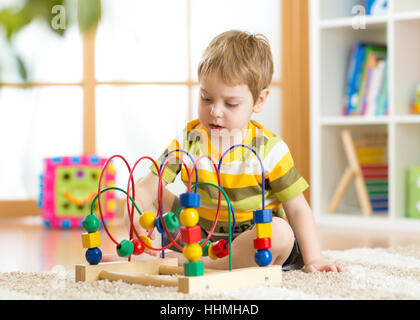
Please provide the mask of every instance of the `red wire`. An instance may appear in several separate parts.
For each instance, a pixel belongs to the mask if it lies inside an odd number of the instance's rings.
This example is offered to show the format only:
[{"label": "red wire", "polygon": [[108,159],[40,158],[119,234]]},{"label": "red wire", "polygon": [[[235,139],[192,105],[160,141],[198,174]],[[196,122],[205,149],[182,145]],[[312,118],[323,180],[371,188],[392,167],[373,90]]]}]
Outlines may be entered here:
[{"label": "red wire", "polygon": [[[101,199],[101,184],[103,176],[109,163],[113,158],[118,157],[122,159],[125,163],[128,168],[129,172],[131,169],[128,163],[125,158],[120,155],[114,155],[107,160],[102,169],[101,174],[99,179],[98,190],[98,200],[97,198],[98,203],[98,207],[100,215],[101,220],[103,224],[104,229],[108,235],[111,240],[116,244],[118,248],[120,247],[120,243],[115,240],[110,233],[105,223],[102,212],[101,202],[100,197]],[[133,188],[133,197],[134,195],[134,181],[132,177],[131,176],[131,181]]]},{"label": "red wire", "polygon": [[[144,159],[149,159],[147,160],[153,161],[152,162],[157,170],[157,171],[160,175],[160,171],[158,166],[156,162],[151,157],[145,156],[138,159],[130,172],[129,183],[128,181],[127,191],[127,195],[126,199],[127,203],[127,207],[129,208],[129,203],[130,179],[133,179],[133,174],[136,167],[138,163]],[[130,224],[130,240],[132,240],[133,236],[133,230],[138,238],[141,240],[140,237],[134,227],[133,216],[134,218],[134,205],[132,202],[131,210],[132,211],[128,210],[129,215],[130,219],[129,218]],[[134,188],[133,190],[133,194],[132,198],[134,202],[135,201],[134,192]],[[150,235],[151,234],[147,235],[150,236]]]},{"label": "red wire", "polygon": [[[159,171],[159,168],[156,163],[152,158],[145,156],[137,160],[132,170],[125,158],[120,155],[114,155],[107,160],[103,168],[99,179],[98,190],[98,207],[102,223],[107,234],[112,241],[120,248],[120,244],[111,235],[104,221],[100,199],[101,191],[101,184],[103,176],[109,163],[113,158],[118,157],[124,161],[130,173],[127,189],[127,204],[130,226],[130,239],[131,241],[133,231],[139,240],[143,243],[146,248],[157,251],[165,250],[174,245],[181,250],[183,249],[176,241],[180,238],[180,233],[173,239],[166,226],[161,208],[163,199],[163,186],[162,181],[163,173],[169,163],[170,160],[175,159],[181,160],[187,172],[188,180],[188,192],[191,192],[192,180],[192,174],[201,158],[207,158],[212,161],[216,172],[219,187],[221,187],[220,174],[216,165],[212,158],[207,155],[203,155],[197,158],[194,164],[191,172],[190,173],[188,167],[185,163],[179,156],[172,156],[165,161],[162,171]],[[135,187],[133,176],[134,169],[142,159],[148,159],[152,161],[156,168],[159,175],[158,194],[158,211],[157,216],[162,217],[161,221],[163,227],[171,242],[167,246],[160,248],[154,248],[145,243],[141,238],[134,226],[133,219],[134,213]],[[219,192],[217,211],[214,223],[208,236],[201,246],[203,247],[209,240],[213,233],[219,217],[221,202],[221,191],[219,189]],[[132,198],[131,209],[130,211],[129,201],[130,181],[132,186]],[[151,230],[148,235],[149,237],[153,230]]]},{"label": "red wire", "polygon": [[[152,250],[159,251],[165,250],[169,248],[174,244],[181,250],[184,249],[176,243],[180,236],[179,232],[177,236],[174,240],[170,234],[166,227],[164,220],[162,219],[160,220],[164,222],[162,224],[168,236],[171,241],[171,243],[164,247],[160,248],[155,248],[145,243],[138,233],[134,226],[133,219],[133,215],[130,216],[130,231],[134,231],[135,234],[139,240],[143,243],[145,247]],[[161,172],[160,172],[156,162],[151,159],[157,169],[159,174],[158,197],[158,206],[159,206],[157,215],[158,217],[162,215],[161,209],[162,197],[163,188],[162,183],[162,176],[164,171],[170,160],[176,158],[182,161],[184,161],[177,156],[172,156],[166,160]],[[188,176],[189,176],[188,166],[183,162],[185,168],[186,168]],[[149,157],[143,157],[137,161],[135,165],[136,166],[140,160],[146,158],[150,159]],[[132,178],[132,174],[135,168],[134,166],[130,173],[130,178]],[[149,238],[153,230],[151,230],[148,235]],[[128,186],[127,193],[128,195],[129,187]]]},{"label": "red wire", "polygon": [[188,167],[183,160],[183,159],[176,155],[173,155],[166,160],[162,168],[161,174],[159,176],[158,197],[158,201],[159,209],[158,214],[162,217],[161,220],[163,228],[171,242],[170,244],[163,248],[161,248],[161,250],[165,250],[169,248],[173,245],[175,245],[178,249],[182,251],[183,249],[176,241],[178,240],[180,236],[180,231],[174,240],[168,230],[166,226],[165,222],[163,218],[163,214],[161,211],[161,206],[163,199],[162,200],[163,194],[163,188],[162,181],[163,173],[169,163],[169,161],[173,159],[177,159],[181,161],[183,163],[184,167],[187,172],[187,175],[189,178],[190,174]]}]

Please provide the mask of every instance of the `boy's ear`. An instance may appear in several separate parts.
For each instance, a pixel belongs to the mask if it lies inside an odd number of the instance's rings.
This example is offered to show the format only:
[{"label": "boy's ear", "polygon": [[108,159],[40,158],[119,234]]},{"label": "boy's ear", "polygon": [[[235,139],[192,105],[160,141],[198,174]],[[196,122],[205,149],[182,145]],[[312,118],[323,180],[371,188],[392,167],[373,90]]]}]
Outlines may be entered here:
[{"label": "boy's ear", "polygon": [[260,94],[255,104],[254,103],[253,112],[256,113],[260,113],[263,109],[265,103],[269,94],[269,89],[263,89]]}]

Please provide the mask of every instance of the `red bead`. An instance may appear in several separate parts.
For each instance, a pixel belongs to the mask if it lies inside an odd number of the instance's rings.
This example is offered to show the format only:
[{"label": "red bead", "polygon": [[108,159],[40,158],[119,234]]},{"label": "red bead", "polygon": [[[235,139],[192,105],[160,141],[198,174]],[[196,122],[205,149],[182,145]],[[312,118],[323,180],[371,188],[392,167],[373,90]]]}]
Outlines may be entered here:
[{"label": "red bead", "polygon": [[138,255],[142,254],[145,250],[146,248],[142,242],[138,239],[136,238],[131,240],[134,246],[134,250],[133,253],[134,255]]},{"label": "red bead", "polygon": [[183,242],[188,244],[201,241],[201,229],[199,225],[197,225],[193,227],[181,227],[180,230],[181,234],[181,238]]},{"label": "red bead", "polygon": [[[228,255],[229,253],[229,245],[226,240],[222,239],[213,243],[212,249],[214,254],[215,255],[219,258],[222,258]],[[225,245],[226,243],[226,248],[224,247]]]},{"label": "red bead", "polygon": [[257,238],[255,239],[254,240],[254,248],[258,250],[268,249],[271,248],[271,238]]}]

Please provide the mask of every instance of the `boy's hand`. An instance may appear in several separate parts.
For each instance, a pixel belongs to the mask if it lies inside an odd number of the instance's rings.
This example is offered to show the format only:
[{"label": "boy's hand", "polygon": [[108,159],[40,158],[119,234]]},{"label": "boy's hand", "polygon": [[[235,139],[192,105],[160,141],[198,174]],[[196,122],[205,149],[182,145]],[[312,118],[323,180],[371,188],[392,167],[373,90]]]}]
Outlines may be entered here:
[{"label": "boy's hand", "polygon": [[309,273],[316,272],[322,272],[322,271],[326,272],[330,271],[331,272],[347,272],[347,269],[337,264],[328,264],[323,261],[315,261],[310,263],[305,266],[305,272]]}]

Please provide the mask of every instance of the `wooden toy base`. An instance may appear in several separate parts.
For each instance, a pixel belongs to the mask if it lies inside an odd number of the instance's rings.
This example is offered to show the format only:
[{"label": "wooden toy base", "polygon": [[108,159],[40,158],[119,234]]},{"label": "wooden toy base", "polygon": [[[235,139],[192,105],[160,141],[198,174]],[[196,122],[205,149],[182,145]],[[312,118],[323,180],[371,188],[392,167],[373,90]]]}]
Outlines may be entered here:
[{"label": "wooden toy base", "polygon": [[[116,281],[121,280],[130,283],[135,283],[144,285],[161,286],[171,286],[178,287],[178,292],[187,293],[196,293],[208,290],[233,289],[238,289],[258,285],[269,285],[280,284],[282,279],[282,266],[255,267],[236,269],[229,271],[212,270],[206,269],[203,276],[193,276],[189,277],[183,276],[183,267],[178,267],[178,262],[176,258],[168,258],[164,259],[156,259],[127,262],[113,262],[103,263],[96,265],[88,265],[82,264],[76,265],[75,272],[75,281],[94,281],[107,279],[110,281]],[[176,277],[163,277],[160,275],[180,275]]]}]

